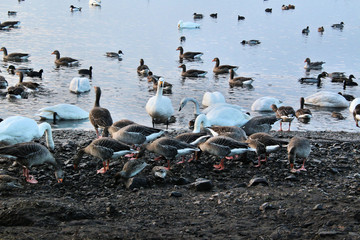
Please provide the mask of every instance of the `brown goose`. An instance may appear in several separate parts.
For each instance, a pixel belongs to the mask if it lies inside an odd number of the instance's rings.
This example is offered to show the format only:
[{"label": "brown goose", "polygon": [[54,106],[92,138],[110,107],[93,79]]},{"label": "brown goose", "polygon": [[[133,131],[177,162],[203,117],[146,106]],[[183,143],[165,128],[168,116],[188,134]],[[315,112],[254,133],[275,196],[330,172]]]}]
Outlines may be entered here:
[{"label": "brown goose", "polygon": [[300,109],[298,109],[295,113],[296,118],[302,121],[308,122],[312,118],[312,114],[310,109],[304,108],[304,103],[305,101],[303,97],[301,97],[300,100]]},{"label": "brown goose", "polygon": [[238,86],[249,85],[253,83],[251,82],[255,81],[251,78],[249,77],[238,77],[234,78],[234,71],[235,70],[231,69],[229,70],[230,74],[229,82],[230,86]]},{"label": "brown goose", "polygon": [[19,82],[15,85],[18,86],[23,86],[30,89],[35,90],[37,90],[40,85],[40,84],[33,82],[23,82],[24,75],[23,72],[18,72],[15,74],[19,76]]},{"label": "brown goose", "polygon": [[132,121],[127,119],[123,119],[116,122],[115,122],[110,126],[105,127],[103,130],[102,137],[108,137],[110,136],[112,132],[116,132],[117,131],[124,127],[136,123]]},{"label": "brown goose", "polygon": [[61,57],[60,59],[60,52],[57,50],[56,50],[51,53],[52,54],[56,55],[56,57],[55,64],[59,66],[75,66],[79,64],[79,61],[76,59],[74,59],[70,57]]},{"label": "brown goose", "polygon": [[89,113],[89,118],[91,123],[94,127],[96,131],[97,137],[99,137],[100,136],[98,130],[99,127],[104,128],[113,124],[113,121],[110,113],[108,109],[100,107],[100,103],[101,91],[100,87],[94,86],[96,97],[94,106]]},{"label": "brown goose", "polygon": [[248,136],[254,133],[261,132],[268,132],[271,130],[272,126],[277,120],[276,116],[272,115],[268,116],[256,116],[250,119],[242,128],[246,133]]},{"label": "brown goose", "polygon": [[[174,138],[180,141],[185,142],[192,145],[197,146],[201,143],[207,140],[207,139],[212,136],[209,135],[205,132],[200,132],[196,133],[192,132],[187,132],[178,135]],[[195,151],[193,157],[187,160],[190,162],[195,159],[199,159],[201,152],[202,151]],[[182,163],[184,162],[184,158],[183,160],[178,163]]]},{"label": "brown goose", "polygon": [[103,137],[93,141],[86,147],[79,150],[77,154],[74,158],[74,168],[77,169],[79,163],[85,153],[89,154],[95,157],[100,158],[103,162],[103,168],[97,170],[97,173],[105,173],[109,168],[110,159],[115,159],[129,153],[134,153],[138,152],[134,150],[127,145],[121,142],[111,138],[107,137]]},{"label": "brown goose", "polygon": [[61,165],[62,165],[60,161],[55,159],[50,152],[46,147],[38,143],[32,142],[26,142],[24,143],[20,143],[0,148],[0,155],[14,160],[23,166],[23,174],[26,178],[26,181],[30,183],[37,183],[37,180],[31,175],[29,175],[29,170],[33,166],[41,165],[47,163],[53,165],[55,169],[55,175],[58,182],[63,182],[64,174],[62,170]]},{"label": "brown goose", "polygon": [[[305,167],[304,166],[306,159],[309,155],[311,150],[310,141],[307,139],[302,137],[298,137],[294,136],[290,141],[287,148],[288,154],[288,158],[290,165],[290,170],[292,173],[300,171],[306,171]],[[303,163],[301,168],[297,169],[294,168],[294,164],[296,156],[297,157],[303,158]]]},{"label": "brown goose", "polygon": [[[279,149],[283,144],[287,144],[287,142],[280,140],[282,139],[277,139],[267,133],[259,132],[260,133],[255,133],[249,136],[249,137],[246,141],[249,145],[251,147],[255,149],[258,156],[258,163],[259,164],[254,167],[259,167],[261,166],[261,162],[266,162],[267,160],[267,153]],[[262,159],[262,156],[264,156],[264,159]]]},{"label": "brown goose", "polygon": [[222,136],[226,136],[234,139],[238,141],[245,141],[247,138],[245,131],[241,128],[236,126],[213,126],[206,128],[211,132],[213,136],[218,136],[218,135]]},{"label": "brown goose", "polygon": [[353,117],[355,121],[357,127],[359,127],[359,124],[358,123],[360,119],[360,104],[356,105],[354,110],[353,113]]},{"label": "brown goose", "polygon": [[201,52],[184,52],[184,51],[183,47],[180,46],[175,50],[180,51],[179,58],[181,59],[185,58],[186,59],[194,59],[199,58],[204,54]]},{"label": "brown goose", "polygon": [[162,137],[157,139],[151,143],[145,146],[148,151],[156,153],[167,159],[168,163],[167,171],[168,170],[170,169],[170,160],[174,159],[179,156],[183,156],[191,153],[197,151],[201,151],[195,146],[187,143],[173,138],[167,137]]},{"label": "brown goose", "polygon": [[314,69],[312,70],[318,70],[322,68],[322,65],[326,62],[321,61],[317,62],[311,62],[310,58],[306,58],[304,62],[307,64],[303,67],[308,70]]},{"label": "brown goose", "polygon": [[271,107],[272,109],[276,114],[277,119],[280,119],[280,127],[279,131],[282,131],[282,122],[289,122],[289,127],[288,131],[290,131],[291,122],[294,120],[295,116],[295,112],[293,108],[289,106],[282,106],[278,108],[277,107],[275,104],[272,104]]},{"label": "brown goose", "polygon": [[207,71],[192,69],[186,70],[186,66],[183,64],[178,67],[183,69],[182,70],[181,76],[186,77],[204,77],[207,73]]},{"label": "brown goose", "polygon": [[235,72],[238,68],[238,66],[226,65],[220,65],[220,61],[217,57],[213,59],[212,62],[216,62],[214,69],[213,67],[213,72],[217,74],[219,74],[228,73],[230,69],[233,69]]},{"label": "brown goose", "polygon": [[40,71],[30,71],[24,73],[29,77],[37,77],[42,78],[43,69],[38,70]]},{"label": "brown goose", "polygon": [[137,68],[137,73],[141,75],[143,74],[147,74],[150,70],[148,66],[144,64],[144,60],[142,59],[140,59],[140,64]]},{"label": "brown goose", "polygon": [[4,56],[3,59],[5,61],[26,61],[29,57],[30,55],[26,53],[12,53],[8,54],[7,49],[4,47],[3,46],[0,50],[4,52]]},{"label": "brown goose", "polygon": [[213,137],[209,138],[206,142],[200,144],[199,147],[202,151],[221,158],[220,164],[218,165],[214,165],[214,169],[215,168],[219,170],[223,170],[224,168],[224,162],[226,157],[229,157],[240,154],[250,151],[256,151],[249,148],[249,147],[247,143],[240,142],[233,139],[229,137],[223,136],[215,136],[217,137]]}]

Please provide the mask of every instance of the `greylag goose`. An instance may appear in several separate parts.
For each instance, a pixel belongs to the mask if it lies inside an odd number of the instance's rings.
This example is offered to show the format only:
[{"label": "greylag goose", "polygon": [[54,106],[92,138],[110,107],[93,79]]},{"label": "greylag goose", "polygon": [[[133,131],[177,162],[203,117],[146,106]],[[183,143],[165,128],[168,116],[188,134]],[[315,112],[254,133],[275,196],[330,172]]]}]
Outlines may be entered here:
[{"label": "greylag goose", "polygon": [[55,63],[58,66],[75,66],[79,64],[79,61],[70,57],[60,57],[60,52],[57,50],[56,50],[51,53],[52,54],[56,56]]},{"label": "greylag goose", "polygon": [[17,86],[11,86],[7,88],[7,92],[6,97],[9,99],[20,99],[18,98],[27,99],[28,97],[28,93],[25,88],[24,86],[19,85]]},{"label": "greylag goose", "polygon": [[234,78],[234,71],[233,69],[229,69],[230,73],[229,84],[231,87],[236,86],[251,85],[254,80],[252,78],[248,77],[238,77]]},{"label": "greylag goose", "polygon": [[4,21],[6,22],[2,22],[0,25],[0,27],[7,29],[10,28],[15,28],[19,27],[19,26],[21,22],[19,21]]},{"label": "greylag goose", "polygon": [[245,17],[243,16],[238,15],[238,20],[245,20]]},{"label": "greylag goose", "polygon": [[104,128],[113,124],[113,121],[110,113],[108,109],[100,107],[100,103],[101,91],[100,87],[94,86],[96,97],[95,101],[94,106],[89,113],[89,118],[92,125],[94,126],[97,136],[97,137],[101,136],[99,134],[98,128]]},{"label": "greylag goose", "polygon": [[324,31],[324,27],[322,26],[318,28],[318,32],[323,33]]},{"label": "greylag goose", "polygon": [[88,78],[92,78],[92,71],[93,67],[91,66],[90,65],[89,69],[82,69],[78,70],[78,73],[83,76],[86,75],[90,77]]},{"label": "greylag goose", "polygon": [[204,77],[207,73],[207,71],[192,69],[186,70],[186,68],[185,64],[183,64],[178,67],[183,69],[182,70],[181,76],[186,77]]},{"label": "greylag goose", "polygon": [[246,133],[247,136],[259,132],[268,132],[271,130],[272,126],[277,120],[276,116],[272,115],[268,116],[256,116],[250,119],[242,128]]},{"label": "greylag goose", "polygon": [[124,165],[121,172],[115,174],[115,179],[122,178],[128,179],[133,177],[142,171],[148,164],[143,161],[144,160],[138,159],[129,159]]},{"label": "greylag goose", "polygon": [[226,65],[220,65],[220,61],[217,57],[213,59],[212,62],[216,62],[215,67],[214,65],[213,71],[216,75],[217,74],[229,73],[229,70],[232,69],[235,71],[238,69],[238,66]]},{"label": "greylag goose", "polygon": [[318,70],[322,69],[322,65],[326,62],[321,61],[315,62],[311,62],[310,58],[306,58],[304,62],[306,63],[304,67],[305,69],[309,70],[313,69],[314,70]]},{"label": "greylag goose", "polygon": [[30,55],[26,53],[12,53],[8,54],[7,49],[4,47],[3,46],[0,50],[4,52],[4,56],[3,59],[5,61],[26,61],[29,57]]},{"label": "greylag goose", "polygon": [[55,159],[50,152],[46,147],[38,143],[30,142],[23,143],[16,143],[18,144],[2,147],[0,149],[0,155],[14,160],[23,166],[23,173],[26,178],[26,181],[30,183],[37,183],[37,180],[31,175],[29,175],[29,170],[33,166],[41,165],[45,163],[48,163],[54,166],[55,170],[55,174],[56,178],[59,183],[63,181],[64,175],[61,165],[62,165],[60,161]]},{"label": "greylag goose", "polygon": [[140,64],[137,68],[137,73],[141,75],[147,74],[150,70],[148,66],[144,64],[144,60],[142,59],[140,59]]},{"label": "greylag goose", "polygon": [[[249,137],[246,141],[249,145],[251,147],[255,149],[258,156],[258,163],[259,164],[254,167],[259,167],[261,166],[261,162],[266,162],[267,160],[267,153],[278,149],[283,145],[288,143],[279,139],[277,139],[270,135],[270,134],[262,132],[258,132],[260,133],[255,133],[249,136]],[[262,156],[264,156],[263,160]]]},{"label": "greylag goose", "polygon": [[120,56],[125,54],[121,51],[123,50],[119,50],[118,52],[106,52],[106,56],[108,57],[115,58],[120,58],[122,57]]},{"label": "greylag goose", "polygon": [[103,168],[97,170],[97,173],[104,173],[109,170],[110,159],[115,159],[127,154],[132,153],[137,153],[137,151],[130,148],[130,146],[123,143],[114,139],[107,137],[103,137],[98,139],[93,140],[87,147],[80,149],[74,158],[74,168],[77,169],[80,161],[85,153],[89,154],[93,156],[101,159],[103,163]]},{"label": "greylag goose", "polygon": [[35,120],[26,117],[18,116],[13,116],[5,119],[0,123],[0,143],[8,145],[32,141],[34,139],[38,139],[42,137],[45,132],[46,136],[46,143],[48,147],[52,150],[54,149],[54,142],[52,136],[52,130],[50,124],[44,122],[38,125]]},{"label": "greylag goose", "polygon": [[335,24],[331,25],[332,28],[341,29],[343,29],[344,25],[344,22],[340,22],[339,24]]},{"label": "greylag goose", "polygon": [[29,77],[37,77],[42,78],[43,69],[38,70],[40,71],[31,71],[24,73]]},{"label": "greylag goose", "polygon": [[339,112],[333,111],[331,115],[331,117],[335,118],[339,120],[343,120],[346,118]]},{"label": "greylag goose", "polygon": [[175,50],[180,51],[179,58],[182,59],[182,58],[189,59],[194,59],[199,58],[204,54],[201,52],[184,52],[184,51],[183,47],[180,46]]},{"label": "greylag goose", "polygon": [[198,13],[194,13],[193,16],[194,19],[202,19],[203,18],[203,14]]},{"label": "greylag goose", "polygon": [[200,149],[193,145],[173,138],[167,137],[161,137],[152,142],[152,143],[145,145],[145,147],[148,151],[156,153],[167,159],[168,165],[167,170],[171,169],[170,168],[170,160],[174,159],[177,157],[186,155],[196,151],[200,151]]},{"label": "greylag goose", "polygon": [[[292,173],[300,171],[306,171],[305,167],[304,167],[306,159],[309,156],[311,149],[310,143],[308,139],[302,137],[298,137],[294,136],[290,141],[287,148],[288,155],[288,159],[290,164],[290,170]],[[297,169],[294,168],[295,158],[298,157],[303,158],[303,163],[301,168]]]},{"label": "greylag goose", "polygon": [[81,11],[82,8],[80,7],[76,7],[73,5],[70,6],[70,11],[73,12],[77,11]]},{"label": "greylag goose", "polygon": [[[183,133],[176,136],[175,139],[185,142],[192,145],[197,146],[201,143],[207,140],[207,139],[212,136],[209,135],[205,132],[196,132],[198,133],[192,132],[185,132],[187,133]],[[195,159],[197,159],[200,157],[201,151],[195,151],[194,154],[194,156],[187,161],[190,162]],[[182,163],[184,162],[184,158],[183,160],[178,163]]]},{"label": "greylag goose", "polygon": [[6,89],[8,87],[8,83],[6,79],[4,79],[6,78],[0,75],[0,89]]},{"label": "greylag goose", "polygon": [[302,30],[302,33],[305,34],[309,34],[310,30],[308,25],[307,27]]},{"label": "greylag goose", "polygon": [[186,41],[186,37],[185,36],[181,36],[179,40],[180,40],[180,44],[181,43]]},{"label": "greylag goose", "polygon": [[292,122],[295,117],[295,113],[294,109],[290,106],[282,106],[278,108],[277,107],[275,104],[271,105],[271,106],[273,110],[276,114],[277,119],[280,119],[280,127],[279,131],[282,131],[282,122],[289,122],[289,126],[288,131],[290,131],[291,122]]},{"label": "greylag goose", "polygon": [[166,123],[168,129],[168,127],[169,121],[171,116],[173,115],[174,111],[172,104],[171,99],[165,96],[163,96],[164,80],[163,78],[160,78],[158,82],[158,86],[157,91],[155,96],[151,97],[148,101],[146,105],[146,109],[147,113],[151,116],[152,120],[153,128],[156,122],[162,122]]},{"label": "greylag goose", "polygon": [[0,174],[0,190],[1,192],[5,191],[9,191],[20,188],[24,188],[23,187],[19,182],[18,179],[9,175],[4,174]]},{"label": "greylag goose", "polygon": [[110,126],[105,127],[103,130],[102,136],[105,137],[107,137],[111,135],[111,132],[115,132],[126,126],[133,124],[135,124],[136,123],[132,121],[127,119],[123,119],[115,122]]},{"label": "greylag goose", "polygon": [[300,99],[300,109],[298,109],[295,113],[296,118],[300,120],[305,122],[309,122],[312,117],[312,114],[310,109],[304,108],[305,99],[302,96]]},{"label": "greylag goose", "polygon": [[353,113],[353,117],[355,121],[357,127],[359,127],[359,124],[358,123],[360,119],[360,104],[357,104],[354,109]]},{"label": "greylag goose", "polygon": [[19,72],[15,73],[19,76],[19,82],[15,85],[18,86],[23,86],[30,89],[35,90],[37,90],[40,85],[40,84],[33,82],[23,82],[23,78],[24,78],[23,72]]},{"label": "greylag goose", "polygon": [[212,134],[214,136],[224,136],[232,138],[238,141],[245,141],[247,138],[245,131],[241,128],[236,126],[212,126],[207,128]]},{"label": "greylag goose", "polygon": [[200,144],[199,147],[202,151],[221,158],[220,164],[216,165],[213,167],[219,170],[223,170],[224,168],[224,162],[226,157],[229,157],[240,154],[250,151],[255,151],[250,148],[249,147],[247,143],[242,143],[244,142],[237,141],[229,137],[223,136],[215,136],[217,137],[212,137],[203,143]]}]

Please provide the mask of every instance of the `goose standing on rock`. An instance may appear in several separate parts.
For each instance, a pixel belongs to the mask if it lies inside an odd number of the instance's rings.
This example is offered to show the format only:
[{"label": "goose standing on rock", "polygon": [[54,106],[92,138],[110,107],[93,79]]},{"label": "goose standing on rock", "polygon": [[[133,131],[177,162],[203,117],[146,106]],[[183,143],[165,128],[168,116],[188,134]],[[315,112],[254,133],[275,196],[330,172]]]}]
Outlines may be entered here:
[{"label": "goose standing on rock", "polygon": [[[302,137],[298,137],[294,136],[290,141],[287,148],[288,155],[288,159],[290,164],[290,171],[293,173],[300,171],[306,171],[305,167],[304,167],[306,159],[309,155],[311,150],[310,141],[307,139]],[[301,168],[297,169],[294,168],[295,158],[298,157],[303,158],[303,163]]]},{"label": "goose standing on rock", "polygon": [[60,57],[60,52],[57,50],[56,50],[51,53],[52,54],[56,56],[55,63],[58,66],[77,66],[79,63],[79,61],[70,57]]},{"label": "goose standing on rock", "polygon": [[171,99],[165,96],[163,96],[164,80],[163,78],[160,78],[158,82],[158,86],[157,91],[155,96],[151,97],[148,101],[146,105],[146,109],[147,113],[151,116],[152,120],[153,128],[156,122],[162,122],[166,123],[168,129],[169,121],[170,117],[173,115],[174,111],[172,104]]},{"label": "goose standing on rock", "polygon": [[218,136],[210,138],[205,142],[200,144],[199,147],[202,151],[221,158],[220,164],[216,165],[213,167],[219,170],[223,170],[224,168],[224,164],[225,158],[244,153],[250,151],[256,151],[249,148],[249,147],[247,143],[243,143],[235,140],[229,137],[221,136]]},{"label": "goose standing on rock", "polygon": [[104,128],[113,124],[113,121],[110,113],[108,109],[100,107],[100,103],[101,91],[100,87],[94,86],[96,97],[95,101],[94,106],[89,113],[89,118],[91,123],[94,127],[98,138],[100,137],[99,133],[98,128]]},{"label": "goose standing on rock", "polygon": [[300,109],[298,109],[295,113],[296,118],[303,122],[309,122],[312,117],[312,114],[310,109],[304,108],[305,99],[302,96],[300,99]]},{"label": "goose standing on rock", "polygon": [[306,63],[304,67],[307,70],[318,70],[322,69],[322,65],[326,62],[321,61],[317,62],[311,62],[310,58],[306,58],[304,62]]},{"label": "goose standing on rock", "polygon": [[201,52],[184,52],[184,51],[183,47],[180,46],[175,50],[180,51],[179,58],[181,59],[185,58],[186,59],[190,59],[195,60],[193,59],[198,59],[204,54]]},{"label": "goose standing on rock", "polygon": [[0,50],[4,52],[3,60],[6,61],[27,61],[30,55],[26,53],[12,53],[8,54],[7,49],[4,47],[3,46]]},{"label": "goose standing on rock", "polygon": [[186,68],[185,64],[183,64],[178,67],[183,69],[182,70],[181,76],[186,77],[204,77],[207,73],[207,71],[192,69],[186,70]]},{"label": "goose standing on rock", "polygon": [[83,76],[87,75],[87,77],[88,75],[91,80],[92,76],[92,71],[93,67],[91,66],[90,65],[89,69],[82,69],[78,70],[78,73]]},{"label": "goose standing on rock", "polygon": [[144,60],[142,59],[140,59],[140,64],[137,68],[137,73],[141,75],[145,75],[148,74],[148,73],[150,70],[148,66],[144,64]]},{"label": "goose standing on rock", "polygon": [[231,69],[228,71],[230,72],[229,85],[232,87],[236,86],[251,85],[254,80],[252,78],[248,77],[238,77],[234,78],[234,71],[235,70]]},{"label": "goose standing on rock", "polygon": [[23,86],[32,90],[37,90],[40,85],[40,84],[33,82],[23,82],[24,75],[23,72],[20,71],[16,73],[19,77],[19,82],[15,85],[18,86]]},{"label": "goose standing on rock", "polygon": [[52,136],[52,130],[50,124],[45,122],[38,125],[34,120],[26,117],[18,116],[14,116],[4,119],[0,124],[0,143],[8,145],[26,142],[32,141],[34,139],[38,139],[42,137],[45,132],[46,136],[46,143],[48,148],[52,150],[54,149],[54,142]]},{"label": "goose standing on rock", "polygon": [[93,156],[101,159],[103,163],[103,168],[97,170],[97,173],[104,173],[109,170],[110,159],[115,159],[127,154],[132,153],[138,153],[129,146],[121,142],[111,138],[107,137],[103,137],[98,139],[93,140],[88,146],[79,150],[77,154],[74,158],[74,168],[77,169],[80,161],[85,153],[89,154]]},{"label": "goose standing on rock", "polygon": [[61,183],[64,177],[64,173],[61,166],[62,164],[60,161],[55,159],[50,152],[46,147],[38,143],[30,142],[23,143],[18,143],[14,145],[2,147],[0,149],[0,156],[6,157],[16,161],[23,166],[23,174],[26,178],[26,181],[34,184],[38,182],[33,176],[29,174],[29,170],[33,166],[41,165],[45,163],[48,163],[54,166],[55,170],[55,175],[58,182]]},{"label": "goose standing on rock", "polygon": [[215,67],[214,65],[213,72],[216,74],[220,74],[229,73],[229,70],[232,69],[235,71],[238,69],[238,66],[226,65],[220,65],[220,61],[217,57],[213,59],[212,62],[216,62]]},{"label": "goose standing on rock", "polygon": [[271,106],[273,110],[276,114],[276,116],[279,120],[280,118],[280,127],[279,131],[282,131],[282,122],[289,122],[289,126],[288,131],[290,131],[291,122],[292,122],[295,117],[295,112],[293,108],[289,106],[282,106],[278,108],[275,104],[271,105]]}]

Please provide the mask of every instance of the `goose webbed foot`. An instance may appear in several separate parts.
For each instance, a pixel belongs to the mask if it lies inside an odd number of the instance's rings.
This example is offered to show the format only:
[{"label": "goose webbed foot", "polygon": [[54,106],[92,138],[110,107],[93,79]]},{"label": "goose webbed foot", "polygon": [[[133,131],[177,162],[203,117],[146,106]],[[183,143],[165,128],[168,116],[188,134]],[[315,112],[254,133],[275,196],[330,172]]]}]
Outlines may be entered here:
[{"label": "goose webbed foot", "polygon": [[39,182],[33,177],[35,176],[29,175],[28,175],[26,179],[26,181],[33,184],[37,184]]}]

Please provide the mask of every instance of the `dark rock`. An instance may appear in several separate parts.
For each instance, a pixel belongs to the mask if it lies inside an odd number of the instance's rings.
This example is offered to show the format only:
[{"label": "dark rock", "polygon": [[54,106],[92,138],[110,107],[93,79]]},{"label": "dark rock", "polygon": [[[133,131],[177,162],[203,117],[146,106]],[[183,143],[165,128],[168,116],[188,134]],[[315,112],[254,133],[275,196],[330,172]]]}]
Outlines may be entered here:
[{"label": "dark rock", "polygon": [[211,181],[210,180],[202,179],[198,179],[197,181],[191,184],[191,187],[197,191],[210,191],[213,187],[213,185]]},{"label": "dark rock", "polygon": [[182,193],[174,191],[170,193],[170,196],[173,197],[182,197]]},{"label": "dark rock", "polygon": [[190,183],[190,182],[187,178],[181,177],[179,178],[175,180],[174,179],[174,184],[179,185],[186,185]]},{"label": "dark rock", "polygon": [[257,186],[255,185],[261,184],[265,186],[268,186],[269,184],[267,180],[265,178],[261,177],[255,177],[250,180],[248,185],[247,185],[248,187],[253,186]]},{"label": "dark rock", "polygon": [[314,210],[323,210],[323,205],[321,204],[316,204],[313,209]]},{"label": "dark rock", "polygon": [[339,232],[335,231],[331,231],[319,230],[317,234],[321,237],[325,237],[332,236],[339,234]]}]

